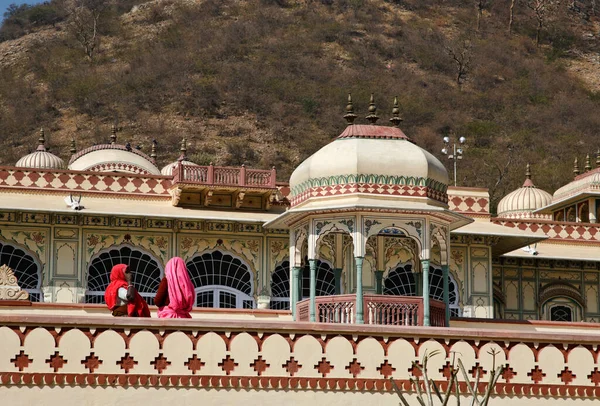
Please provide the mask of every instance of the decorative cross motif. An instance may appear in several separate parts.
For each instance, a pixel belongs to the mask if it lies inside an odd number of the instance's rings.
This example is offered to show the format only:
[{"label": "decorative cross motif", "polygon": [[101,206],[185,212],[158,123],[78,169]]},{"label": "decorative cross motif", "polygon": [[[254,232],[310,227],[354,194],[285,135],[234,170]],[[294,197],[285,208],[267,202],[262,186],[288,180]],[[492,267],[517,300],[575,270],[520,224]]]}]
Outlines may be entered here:
[{"label": "decorative cross motif", "polygon": [[531,377],[531,378],[536,384],[542,381],[546,374],[536,365],[534,369],[531,370],[531,372],[527,373],[527,376]]},{"label": "decorative cross motif", "polygon": [[586,377],[591,380],[592,384],[593,382],[595,386],[598,386],[600,383],[600,371],[598,371],[598,367],[595,367],[593,371]]},{"label": "decorative cross motif", "polygon": [[187,366],[190,371],[192,371],[192,374],[197,374],[195,373],[201,370],[201,369],[205,364],[205,362],[203,362],[198,358],[196,354],[194,354],[193,357],[189,358],[187,362],[183,365]]},{"label": "decorative cross motif", "polygon": [[222,369],[222,370],[226,372],[226,375],[230,375],[230,373],[240,364],[236,363],[235,363],[234,359],[231,358],[229,354],[222,361],[222,362],[218,364]]},{"label": "decorative cross motif", "polygon": [[263,360],[261,354],[260,356],[259,354],[258,359],[254,360],[255,361],[249,365],[253,367],[253,368],[255,372],[257,372],[260,377],[264,371],[271,365],[265,362],[265,360]]},{"label": "decorative cross motif", "polygon": [[453,368],[449,361],[446,361],[446,363],[443,367],[439,369],[439,372],[448,380],[450,380],[452,376],[452,372]]},{"label": "decorative cross motif", "polygon": [[502,375],[503,379],[508,383],[510,383],[510,379],[511,381],[517,374],[518,373],[514,372],[513,368],[506,364],[507,365],[503,368]]},{"label": "decorative cross motif", "polygon": [[25,351],[21,350],[20,353],[15,356],[15,358],[11,359],[10,362],[14,363],[15,367],[17,367],[21,372],[26,368],[30,365],[29,364],[33,362],[33,360],[29,359],[28,355],[23,352]]},{"label": "decorative cross motif", "polygon": [[99,357],[95,356],[94,352],[90,352],[92,353],[89,355],[83,360],[80,362],[91,372],[89,373],[93,373],[95,369],[99,368],[100,365],[102,365],[103,361],[98,358]]},{"label": "decorative cross motif", "polygon": [[412,367],[408,369],[408,372],[410,372],[412,376],[417,377],[421,377],[422,375],[421,369],[419,369],[419,367],[423,368],[422,367],[419,362],[413,362]]},{"label": "decorative cross motif", "polygon": [[138,361],[135,361],[134,358],[129,355],[129,353],[125,353],[125,356],[121,358],[121,360],[116,362],[117,365],[120,365],[121,369],[125,370],[126,373],[129,373],[130,370],[134,368],[134,366],[138,364]]},{"label": "decorative cross motif", "polygon": [[358,359],[354,358],[345,369],[349,371],[355,379],[358,375],[359,375],[361,371],[365,369],[365,368],[361,366],[361,364],[356,360]]},{"label": "decorative cross motif", "polygon": [[326,377],[328,373],[330,373],[332,369],[334,369],[333,365],[332,367],[329,361],[328,362],[324,356],[321,361],[316,365],[314,367],[318,372],[322,374],[322,377]]},{"label": "decorative cross motif", "polygon": [[154,361],[150,362],[151,365],[154,365],[154,367],[158,372],[160,374],[172,363],[166,359],[161,352],[158,357],[155,357]]},{"label": "decorative cross motif", "polygon": [[283,369],[284,367],[288,373],[293,377],[299,370],[302,366],[293,358],[295,357],[291,357],[286,363],[282,365]]},{"label": "decorative cross motif", "polygon": [[58,372],[58,370],[62,368],[68,361],[65,361],[58,351],[57,351],[45,362],[48,364],[53,368],[54,372]]},{"label": "decorative cross motif", "polygon": [[393,373],[393,372],[397,369],[392,366],[393,365],[388,363],[388,360],[385,360],[377,369],[380,373],[382,375],[387,379],[387,378],[391,377]]},{"label": "decorative cross motif", "polygon": [[473,378],[476,378],[477,374],[478,370],[480,379],[486,373],[485,369],[481,366],[480,366],[479,362],[475,362],[477,363],[471,368],[470,372]]},{"label": "decorative cross motif", "polygon": [[561,381],[567,385],[573,381],[576,377],[576,375],[571,372],[568,368],[569,367],[565,367],[558,375],[557,373],[557,377],[561,378]]}]

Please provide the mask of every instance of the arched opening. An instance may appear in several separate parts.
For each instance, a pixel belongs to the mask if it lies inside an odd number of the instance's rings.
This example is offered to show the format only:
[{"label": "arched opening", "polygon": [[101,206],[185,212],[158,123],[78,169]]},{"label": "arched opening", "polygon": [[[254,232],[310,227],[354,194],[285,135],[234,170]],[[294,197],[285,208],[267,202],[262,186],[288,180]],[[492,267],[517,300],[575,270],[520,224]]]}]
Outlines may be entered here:
[{"label": "arched opening", "polygon": [[211,308],[244,308],[249,309],[254,308],[252,274],[247,265],[238,258],[220,251],[214,251],[195,256],[186,263],[192,282],[196,288],[196,306]]},{"label": "arched opening", "polygon": [[41,267],[37,260],[23,249],[19,248],[18,246],[0,242],[0,265],[6,265],[13,270],[18,283],[19,287],[29,293],[29,297],[32,302],[40,302],[44,300],[41,292]]},{"label": "arched opening", "polygon": [[566,217],[566,221],[569,222],[576,222],[576,211],[574,206],[567,208]]},{"label": "arched opening", "polygon": [[277,310],[290,310],[290,266],[289,261],[284,261],[277,266],[271,275],[271,294],[270,309]]},{"label": "arched opening", "polygon": [[[389,295],[416,296],[417,291],[415,275],[412,271],[413,265],[409,263],[401,265],[390,271],[384,281],[384,294]],[[430,298],[443,302],[444,301],[443,292],[444,294],[443,283],[443,273],[442,269],[430,266],[429,271],[429,282],[430,288],[429,292]],[[449,274],[449,304],[451,317],[456,317],[460,316],[458,285],[451,274]]]},{"label": "arched opening", "polygon": [[133,272],[133,283],[140,294],[149,304],[153,304],[153,299],[156,293],[158,286],[163,275],[163,270],[158,261],[149,254],[135,247],[125,245],[123,246],[116,246],[100,252],[91,260],[88,267],[87,280],[87,289],[85,297],[85,303],[105,303],[104,296],[105,291],[110,282],[110,274],[112,269],[115,265],[122,264],[128,265]]},{"label": "arched opening", "polygon": [[[335,277],[332,266],[326,261],[317,260],[316,279],[316,296],[326,296],[335,294]],[[302,288],[301,286],[302,295],[302,299],[310,298],[310,267],[307,259],[302,271]]]},{"label": "arched opening", "polygon": [[580,291],[577,287],[569,283],[561,281],[552,282],[540,287],[538,303],[540,310],[540,318],[544,320],[555,321],[563,321],[574,322],[583,320],[585,303]]},{"label": "arched opening", "polygon": [[557,221],[564,221],[564,211],[562,210],[558,211],[557,210],[554,214],[554,220]]},{"label": "arched opening", "polygon": [[588,223],[589,223],[589,206],[587,202],[583,203],[579,206],[579,222]]}]

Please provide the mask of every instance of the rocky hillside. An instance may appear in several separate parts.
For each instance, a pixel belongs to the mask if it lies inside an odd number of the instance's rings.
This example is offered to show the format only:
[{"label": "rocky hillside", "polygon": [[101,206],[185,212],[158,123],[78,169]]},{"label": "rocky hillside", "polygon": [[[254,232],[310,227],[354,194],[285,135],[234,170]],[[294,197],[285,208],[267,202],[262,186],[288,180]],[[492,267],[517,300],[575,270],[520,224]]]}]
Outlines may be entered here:
[{"label": "rocky hillside", "polygon": [[[0,111],[0,164],[11,164],[34,147],[38,128],[44,126],[52,150],[66,159],[72,137],[80,148],[109,140],[111,124],[117,123],[120,141],[139,145],[147,152],[153,139],[158,140],[160,165],[176,159],[180,139],[187,136],[190,158],[201,164],[277,166],[281,180],[286,180],[294,166],[340,133],[345,125],[343,117],[347,93],[351,91],[358,117],[366,116],[370,93],[374,93],[381,123],[388,123],[394,95],[399,97],[403,130],[419,144],[447,160],[440,152],[444,136],[468,138],[463,161],[459,162],[458,184],[489,187],[494,200],[523,183],[525,163],[532,162],[535,183],[551,192],[571,178],[575,156],[582,171],[587,153],[595,164],[600,126],[600,60],[599,56],[600,12],[593,9],[594,1],[555,4],[552,0],[527,0],[516,2],[509,34],[511,0],[488,1],[460,0],[167,0],[143,1],[51,0],[43,11],[18,10],[7,17],[0,33]],[[547,5],[541,17],[533,6],[541,2]]]}]

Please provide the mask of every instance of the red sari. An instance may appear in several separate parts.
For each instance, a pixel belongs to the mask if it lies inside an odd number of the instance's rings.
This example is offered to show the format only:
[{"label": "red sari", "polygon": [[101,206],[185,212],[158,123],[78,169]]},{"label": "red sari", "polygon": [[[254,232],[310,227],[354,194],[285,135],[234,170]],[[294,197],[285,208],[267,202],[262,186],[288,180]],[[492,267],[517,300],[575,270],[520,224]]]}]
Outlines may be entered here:
[{"label": "red sari", "polygon": [[[112,311],[118,307],[119,300],[118,295],[118,291],[121,287],[127,289],[129,285],[125,278],[125,270],[127,269],[127,265],[123,264],[113,266],[110,277],[110,283],[105,292],[105,301],[108,308]],[[127,313],[129,317],[150,317],[150,312],[147,303],[136,290],[134,300],[127,303]]]}]

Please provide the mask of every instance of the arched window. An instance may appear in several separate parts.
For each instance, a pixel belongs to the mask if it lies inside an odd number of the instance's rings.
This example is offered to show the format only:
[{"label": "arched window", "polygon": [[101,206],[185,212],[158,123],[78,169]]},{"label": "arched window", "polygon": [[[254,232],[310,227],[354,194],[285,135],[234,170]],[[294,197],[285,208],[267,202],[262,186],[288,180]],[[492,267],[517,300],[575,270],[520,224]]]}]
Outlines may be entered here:
[{"label": "arched window", "polygon": [[201,307],[228,308],[254,308],[252,277],[249,267],[239,259],[218,250],[193,257],[186,265],[193,283],[196,288],[196,306]]},{"label": "arched window", "polygon": [[[332,267],[326,261],[317,260],[316,279],[316,296],[320,296],[335,295],[335,276]],[[303,299],[310,297],[310,267],[307,259],[303,269],[302,276],[302,293]]]},{"label": "arched window", "polygon": [[284,261],[276,267],[271,276],[271,294],[270,309],[279,310],[290,310],[290,278],[289,271],[290,273],[289,261]]},{"label": "arched window", "polygon": [[583,319],[583,310],[585,307],[585,301],[579,289],[574,285],[560,280],[548,283],[540,287],[538,295],[538,303],[540,311],[540,318],[552,321],[566,321],[575,322]]},{"label": "arched window", "polygon": [[118,247],[113,247],[98,254],[91,260],[88,267],[87,290],[85,298],[86,303],[105,303],[104,298],[104,294],[107,287],[110,282],[110,274],[113,267],[118,264],[127,264],[133,272],[133,283],[140,294],[149,304],[153,304],[153,299],[155,295],[163,273],[163,271],[158,262],[148,254],[133,247],[127,246],[122,246]]},{"label": "arched window", "polygon": [[556,211],[554,214],[554,220],[557,221],[564,221],[564,210],[559,210],[561,211]]},{"label": "arched window", "polygon": [[579,222],[588,223],[589,223],[589,206],[587,202],[583,203],[579,206]]},{"label": "arched window", "polygon": [[563,305],[557,305],[550,306],[550,321],[559,321],[570,322],[574,321],[573,313],[573,309],[569,306]]},{"label": "arched window", "polygon": [[41,273],[40,275],[41,266],[32,256],[28,254],[22,249],[12,245],[4,243],[0,243],[0,265],[6,265],[13,270],[20,288],[28,292],[31,302],[39,302],[43,301],[41,290]]},{"label": "arched window", "polygon": [[566,221],[569,222],[576,222],[577,218],[576,217],[576,211],[574,206],[567,208],[566,217]]},{"label": "arched window", "polygon": [[[417,295],[415,276],[412,271],[412,263],[399,266],[390,272],[384,281],[384,294],[392,295],[413,296]],[[430,288],[429,290],[430,298],[443,302],[444,301],[443,292],[443,273],[442,269],[436,268],[430,265],[429,272],[429,282]],[[456,317],[460,316],[460,309],[458,303],[459,296],[458,291],[458,287],[456,282],[449,272],[449,297],[450,313],[452,317]]]}]

